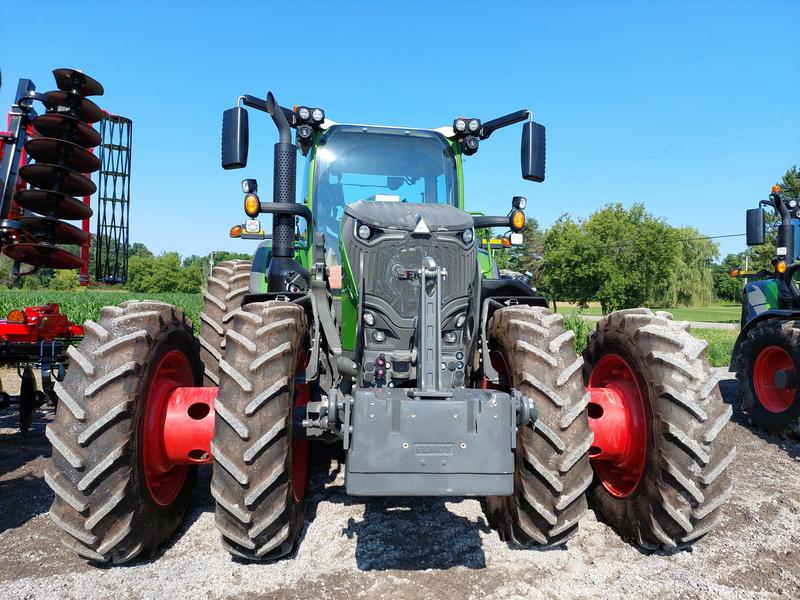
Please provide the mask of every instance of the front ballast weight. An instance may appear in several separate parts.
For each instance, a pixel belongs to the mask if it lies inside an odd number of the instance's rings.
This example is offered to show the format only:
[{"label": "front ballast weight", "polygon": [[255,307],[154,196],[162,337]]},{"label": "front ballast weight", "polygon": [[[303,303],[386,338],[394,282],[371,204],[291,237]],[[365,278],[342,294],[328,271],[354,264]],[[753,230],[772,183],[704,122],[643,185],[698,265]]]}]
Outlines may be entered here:
[{"label": "front ballast weight", "polygon": [[428,255],[417,270],[403,270],[398,277],[419,281],[419,311],[415,346],[417,388],[376,387],[356,389],[340,403],[344,411],[342,427],[345,448],[348,452],[345,475],[347,494],[358,496],[464,496],[511,495],[514,487],[514,454],[519,426],[533,426],[537,412],[531,400],[518,391],[481,390],[443,385],[441,375],[443,368],[441,346],[441,286],[448,273]]}]

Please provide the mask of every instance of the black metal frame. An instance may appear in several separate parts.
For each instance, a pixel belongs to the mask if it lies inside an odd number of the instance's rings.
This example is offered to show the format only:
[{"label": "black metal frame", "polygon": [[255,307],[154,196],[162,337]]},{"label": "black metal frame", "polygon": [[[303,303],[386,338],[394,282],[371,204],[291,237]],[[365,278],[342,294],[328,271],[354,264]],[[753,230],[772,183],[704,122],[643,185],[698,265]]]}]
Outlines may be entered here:
[{"label": "black metal frame", "polygon": [[102,140],[100,148],[101,169],[98,174],[97,219],[95,257],[95,280],[99,283],[124,284],[128,278],[130,191],[132,121],[128,118],[116,115],[107,115],[100,123],[100,132]]}]

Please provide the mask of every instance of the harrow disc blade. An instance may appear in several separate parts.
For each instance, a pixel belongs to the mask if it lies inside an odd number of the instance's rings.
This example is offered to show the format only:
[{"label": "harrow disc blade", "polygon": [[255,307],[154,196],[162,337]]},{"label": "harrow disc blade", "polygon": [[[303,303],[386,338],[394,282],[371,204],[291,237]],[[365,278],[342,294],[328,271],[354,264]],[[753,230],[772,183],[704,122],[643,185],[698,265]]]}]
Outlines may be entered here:
[{"label": "harrow disc blade", "polygon": [[29,217],[22,217],[18,219],[21,229],[33,236],[38,240],[56,244],[77,245],[84,244],[89,238],[89,234],[74,225],[60,221],[56,219],[45,217],[31,216]]},{"label": "harrow disc blade", "polygon": [[89,218],[92,214],[92,209],[80,201],[64,193],[51,190],[27,189],[18,191],[14,197],[14,201],[23,208],[31,211],[56,218],[73,220]]},{"label": "harrow disc blade", "polygon": [[[43,95],[47,104],[53,112],[65,112],[79,119],[88,123],[93,123],[103,119],[103,111],[92,101],[80,95],[65,91],[56,90],[47,92]],[[56,107],[64,108],[64,111],[56,111]]]},{"label": "harrow disc blade", "polygon": [[56,165],[43,163],[23,165],[19,170],[19,174],[26,182],[35,187],[60,191],[70,195],[92,195],[96,190],[96,185],[87,177],[78,172],[68,168]]},{"label": "harrow disc blade", "polygon": [[83,264],[81,258],[63,249],[44,243],[19,243],[3,247],[3,252],[13,260],[33,266],[57,269],[75,269],[80,268]]},{"label": "harrow disc blade", "polygon": [[93,147],[99,145],[101,140],[100,133],[85,123],[73,117],[63,113],[48,113],[37,117],[32,122],[33,127],[42,135],[47,137],[64,139],[78,144],[86,148]]},{"label": "harrow disc blade", "polygon": [[51,163],[70,168],[82,173],[98,171],[101,165],[99,157],[81,146],[72,142],[54,138],[41,137],[28,140],[25,145],[25,149],[28,154],[39,162]]},{"label": "harrow disc blade", "polygon": [[66,68],[52,70],[59,90],[76,93],[85,96],[104,95],[104,89],[100,83],[91,77],[77,70]]}]

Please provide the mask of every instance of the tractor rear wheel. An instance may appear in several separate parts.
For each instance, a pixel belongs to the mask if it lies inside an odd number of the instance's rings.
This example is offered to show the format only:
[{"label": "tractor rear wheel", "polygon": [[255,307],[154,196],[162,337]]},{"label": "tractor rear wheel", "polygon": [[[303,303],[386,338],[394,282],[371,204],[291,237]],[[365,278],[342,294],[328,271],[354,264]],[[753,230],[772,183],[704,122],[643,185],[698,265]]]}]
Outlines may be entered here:
[{"label": "tractor rear wheel", "polygon": [[768,319],[758,323],[750,330],[740,346],[739,354],[740,358],[737,376],[741,383],[742,405],[751,422],[761,429],[785,435],[800,436],[800,389],[798,385],[797,375],[800,371],[800,321],[791,320]]},{"label": "tractor rear wheel", "polygon": [[689,334],[687,324],[673,321],[670,314],[641,308],[611,313],[599,322],[584,354],[587,385],[590,391],[589,420],[595,439],[590,455],[595,477],[592,492],[594,504],[605,520],[625,539],[648,549],[675,548],[689,545],[710,531],[719,520],[722,505],[730,497],[732,486],[726,470],[735,456],[735,448],[718,435],[733,413],[730,405],[724,404],[717,386],[723,374],[711,370],[705,356],[706,343]]},{"label": "tractor rear wheel", "polygon": [[224,355],[220,363],[220,386],[215,405],[216,421],[211,451],[214,457],[211,492],[216,502],[216,522],[226,547],[233,555],[248,560],[266,560],[278,558],[291,552],[303,527],[305,512],[305,491],[308,463],[307,440],[293,440],[293,407],[307,401],[305,384],[295,384],[295,375],[307,354],[308,330],[304,309],[284,300],[248,304],[235,313],[227,332]]},{"label": "tractor rear wheel", "polygon": [[117,307],[104,307],[97,322],[86,321],[82,343],[68,350],[70,365],[63,383],[55,382],[55,389],[59,399],[55,420],[47,427],[46,434],[53,446],[53,453],[43,477],[56,494],[49,515],[63,531],[63,542],[80,555],[93,561],[125,563],[138,555],[148,556],[171,536],[180,524],[189,506],[194,472],[190,466],[170,466],[164,458],[159,438],[160,428],[154,426],[163,416],[169,394],[177,387],[201,386],[202,372],[198,344],[192,332],[192,324],[179,309],[160,302],[128,301]]},{"label": "tractor rear wheel", "polygon": [[574,333],[564,329],[562,316],[540,307],[518,306],[499,309],[494,315],[487,327],[492,364],[510,387],[533,399],[538,410],[538,417],[533,427],[520,427],[517,436],[513,495],[505,497],[487,497],[483,504],[490,524],[504,540],[520,545],[556,546],[564,543],[577,532],[579,523],[587,508],[585,492],[593,480],[588,454],[592,441],[586,410],[588,399],[583,384],[581,370],[584,360],[576,355],[573,344]]},{"label": "tractor rear wheel", "polygon": [[240,308],[243,297],[248,293],[251,268],[251,262],[234,260],[224,261],[213,267],[211,274],[207,280],[202,310],[199,336],[201,347],[200,355],[204,365],[204,381],[207,386],[219,386],[219,364],[225,345],[225,332],[232,318],[232,311]]}]

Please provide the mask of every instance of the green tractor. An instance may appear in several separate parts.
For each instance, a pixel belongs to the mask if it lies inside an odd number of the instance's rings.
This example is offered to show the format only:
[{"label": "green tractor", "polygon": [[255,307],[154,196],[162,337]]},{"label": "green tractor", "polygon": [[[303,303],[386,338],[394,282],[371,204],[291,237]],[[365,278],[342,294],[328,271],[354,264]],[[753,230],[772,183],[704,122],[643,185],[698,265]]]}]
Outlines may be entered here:
[{"label": "green tractor", "polygon": [[[744,292],[741,329],[734,348],[731,366],[741,383],[742,405],[751,423],[764,430],[788,436],[800,436],[800,394],[798,390],[797,374],[800,369],[800,292],[794,278],[800,267],[798,256],[800,206],[797,199],[782,196],[780,186],[775,185],[768,199],[759,203],[773,210],[779,218],[776,252],[771,271],[749,272],[734,270],[732,276],[754,278],[746,284]],[[764,209],[760,207],[747,211],[747,246],[762,245],[766,242]]]},{"label": "green tractor", "polygon": [[[246,222],[231,229],[232,236],[262,240],[251,262],[216,265],[208,282],[198,339],[180,310],[157,302],[131,302],[105,309],[97,322],[87,322],[83,343],[71,354],[75,365],[57,390],[62,401],[49,435],[55,450],[45,476],[56,495],[51,513],[69,546],[90,560],[123,562],[153,552],[177,527],[188,506],[195,465],[213,462],[211,489],[223,543],[232,554],[246,560],[271,560],[292,553],[304,526],[310,442],[339,444],[346,454],[344,489],[353,496],[472,496],[480,499],[489,523],[512,545],[550,547],[564,544],[577,531],[590,495],[598,511],[623,538],[648,549],[686,547],[714,527],[731,486],[726,470],[735,452],[719,434],[731,415],[705,358],[705,345],[667,313],[638,309],[615,312],[601,320],[583,357],[575,354],[574,335],[525,280],[500,277],[492,258],[493,247],[520,243],[526,199],[515,196],[506,216],[486,216],[465,211],[462,159],[500,128],[522,122],[521,176],[536,183],[544,180],[545,131],[526,109],[489,121],[461,117],[439,130],[336,124],[319,107],[281,107],[270,92],[265,100],[247,95],[223,117],[222,162],[225,168],[242,168],[247,164],[249,128],[246,106],[269,114],[277,128],[272,201],[260,201],[256,180],[243,181]],[[297,151],[307,158],[300,203],[296,198]],[[500,241],[476,239],[476,231],[491,228],[508,230]],[[257,217],[272,215],[271,233],[266,233]]]}]

